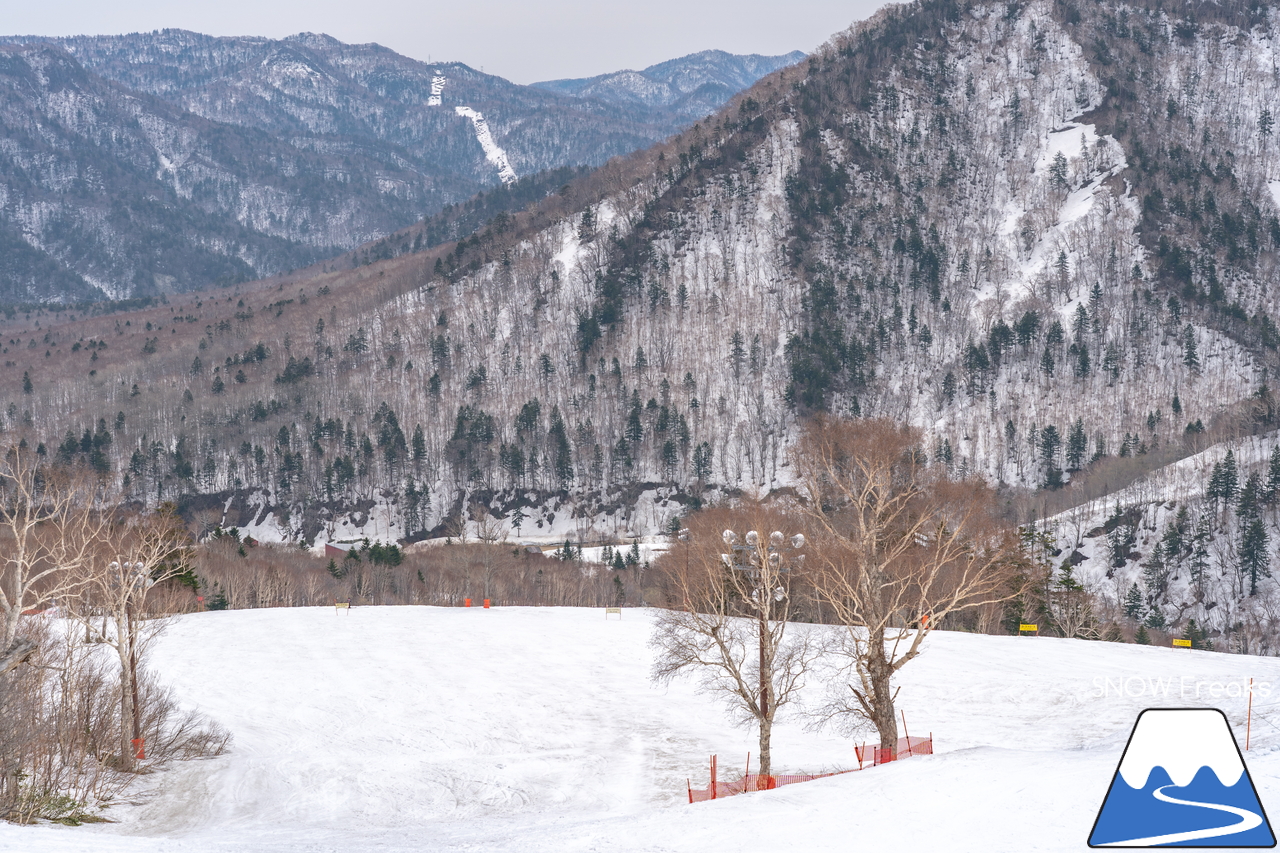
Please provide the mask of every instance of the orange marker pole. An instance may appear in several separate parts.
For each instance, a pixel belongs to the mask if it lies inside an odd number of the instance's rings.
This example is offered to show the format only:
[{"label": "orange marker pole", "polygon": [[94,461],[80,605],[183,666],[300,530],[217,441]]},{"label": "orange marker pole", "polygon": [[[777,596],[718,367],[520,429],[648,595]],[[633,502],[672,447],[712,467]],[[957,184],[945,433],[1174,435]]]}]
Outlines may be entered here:
[{"label": "orange marker pole", "polygon": [[1253,678],[1250,677],[1249,690],[1247,724],[1246,741],[1246,751],[1250,749],[1251,727],[1253,684]]},{"label": "orange marker pole", "polygon": [[487,598],[483,600],[483,606],[485,609],[489,609],[491,604],[490,599]]},{"label": "orange marker pole", "polygon": [[466,598],[465,600],[464,598],[464,606],[468,608],[472,606],[472,601],[470,598]]}]

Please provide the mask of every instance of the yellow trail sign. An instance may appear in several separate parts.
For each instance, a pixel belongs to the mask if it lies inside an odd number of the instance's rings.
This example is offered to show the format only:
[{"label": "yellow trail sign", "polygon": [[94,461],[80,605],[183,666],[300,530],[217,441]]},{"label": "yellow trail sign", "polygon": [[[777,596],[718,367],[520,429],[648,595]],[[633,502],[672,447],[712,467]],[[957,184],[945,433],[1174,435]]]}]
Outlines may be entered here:
[{"label": "yellow trail sign", "polygon": [[1189,639],[1173,639],[1171,644],[1175,647],[1181,647],[1192,648],[1192,641]]},{"label": "yellow trail sign", "polygon": [[1019,632],[1030,631],[1038,633],[1038,624],[1020,624],[1019,628]]}]

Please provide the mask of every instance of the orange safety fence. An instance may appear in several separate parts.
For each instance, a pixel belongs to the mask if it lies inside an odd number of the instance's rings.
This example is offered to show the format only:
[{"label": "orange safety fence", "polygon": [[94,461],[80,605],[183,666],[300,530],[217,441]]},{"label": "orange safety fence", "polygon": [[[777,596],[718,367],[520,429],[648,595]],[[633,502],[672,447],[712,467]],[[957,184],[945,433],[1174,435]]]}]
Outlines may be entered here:
[{"label": "orange safety fence", "polygon": [[749,791],[772,789],[781,786],[857,771],[855,769],[819,774],[783,774],[768,776],[752,773],[732,782],[717,782],[706,789],[696,790],[689,788],[689,803],[700,802],[739,794]]},{"label": "orange safety fence", "polygon": [[854,747],[860,764],[869,761],[875,766],[916,755],[933,755],[933,744],[931,736],[927,738],[909,737],[898,738],[896,750],[885,749],[880,747],[867,745]]},{"label": "orange safety fence", "polygon": [[702,802],[752,791],[767,790],[786,785],[855,772],[861,769],[864,762],[871,761],[874,766],[913,756],[934,754],[932,736],[925,738],[904,737],[899,739],[896,751],[868,745],[855,747],[860,766],[853,769],[814,774],[789,774],[765,775],[747,772],[744,776],[734,781],[722,782],[717,780],[717,756],[711,756],[711,773],[709,787],[702,789],[692,789],[691,782],[687,783],[689,803]]}]

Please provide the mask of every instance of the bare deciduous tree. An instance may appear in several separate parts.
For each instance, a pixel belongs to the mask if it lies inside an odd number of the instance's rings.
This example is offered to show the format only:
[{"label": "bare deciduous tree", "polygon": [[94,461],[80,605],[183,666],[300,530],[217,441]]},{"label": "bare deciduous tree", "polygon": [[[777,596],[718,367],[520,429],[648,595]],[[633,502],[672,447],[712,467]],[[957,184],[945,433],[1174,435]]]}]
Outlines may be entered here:
[{"label": "bare deciduous tree", "polygon": [[498,546],[505,543],[507,539],[507,531],[505,519],[492,514],[489,508],[479,503],[473,503],[470,508],[476,537],[484,546],[480,551],[480,565],[484,588],[483,599],[492,599],[493,578],[498,565],[497,556]]},{"label": "bare deciduous tree", "polygon": [[83,585],[85,573],[107,522],[98,502],[93,481],[52,470],[35,453],[20,445],[9,447],[0,461],[0,545],[4,552],[0,560],[0,654],[14,647],[21,613],[53,601]]},{"label": "bare deciduous tree", "polygon": [[842,421],[820,420],[810,426],[795,452],[809,497],[805,509],[817,537],[812,549],[819,592],[845,631],[840,651],[847,656],[850,695],[834,710],[870,721],[879,734],[881,748],[896,749],[898,737],[892,680],[898,671],[921,653],[923,641],[947,616],[962,610],[1005,600],[1016,592],[1011,584],[1022,560],[1016,531],[996,520],[992,491],[982,483],[949,481],[942,466],[927,466],[916,430],[887,420]]},{"label": "bare deciduous tree", "polygon": [[121,751],[123,768],[130,768],[135,752],[130,743],[142,738],[138,692],[137,663],[141,644],[145,638],[153,636],[162,623],[145,612],[145,600],[153,586],[185,574],[190,570],[189,547],[191,543],[187,528],[171,505],[162,505],[161,509],[148,515],[117,518],[109,529],[103,530],[96,562],[87,568],[87,580],[71,614],[89,628],[95,615],[111,626],[99,638],[116,651],[121,667]]},{"label": "bare deciduous tree", "polygon": [[[690,519],[689,533],[681,546],[664,555],[655,568],[671,608],[660,611],[650,643],[657,651],[652,678],[662,684],[682,674],[697,678],[702,689],[725,702],[736,721],[758,725],[760,774],[767,777],[772,773],[771,733],[778,711],[793,701],[821,650],[813,635],[788,625],[795,608],[792,592],[795,572],[787,570],[800,564],[780,554],[778,560],[770,559],[770,531],[781,529],[794,533],[794,522],[758,507],[747,511],[717,510],[705,512]],[[739,559],[754,565],[755,571],[743,571],[725,563],[721,530],[759,531]]]}]

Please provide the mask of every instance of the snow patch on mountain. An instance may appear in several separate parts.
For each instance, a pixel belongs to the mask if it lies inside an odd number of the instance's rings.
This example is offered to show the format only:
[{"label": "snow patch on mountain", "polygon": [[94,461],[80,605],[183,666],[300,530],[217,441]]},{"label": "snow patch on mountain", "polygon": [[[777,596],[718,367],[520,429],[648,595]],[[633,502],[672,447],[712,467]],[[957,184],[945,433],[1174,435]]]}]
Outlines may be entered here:
[{"label": "snow patch on mountain", "polygon": [[440,106],[442,102],[442,93],[447,80],[445,76],[436,71],[434,71],[431,81],[431,88],[427,103],[428,106]]},{"label": "snow patch on mountain", "polygon": [[517,176],[502,148],[494,141],[491,131],[483,114],[469,107],[458,105],[455,109],[456,114],[470,119],[474,127],[477,140],[480,144],[484,152],[486,160],[497,167],[499,177],[505,183],[510,183],[516,180]]}]

